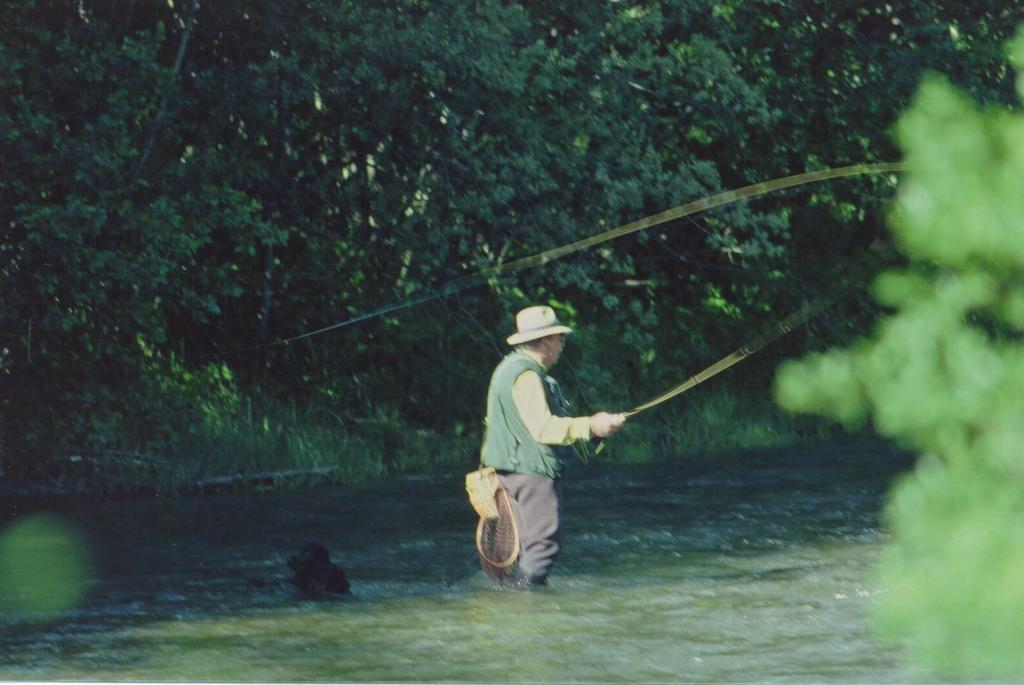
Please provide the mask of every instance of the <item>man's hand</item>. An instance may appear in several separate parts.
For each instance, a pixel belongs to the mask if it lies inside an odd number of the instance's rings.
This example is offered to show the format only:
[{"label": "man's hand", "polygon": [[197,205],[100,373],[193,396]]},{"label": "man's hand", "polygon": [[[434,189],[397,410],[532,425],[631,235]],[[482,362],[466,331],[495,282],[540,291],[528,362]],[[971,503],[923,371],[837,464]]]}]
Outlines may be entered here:
[{"label": "man's hand", "polygon": [[617,432],[622,426],[626,419],[625,414],[612,414],[605,412],[599,412],[589,417],[589,424],[592,437],[605,438],[610,436]]}]

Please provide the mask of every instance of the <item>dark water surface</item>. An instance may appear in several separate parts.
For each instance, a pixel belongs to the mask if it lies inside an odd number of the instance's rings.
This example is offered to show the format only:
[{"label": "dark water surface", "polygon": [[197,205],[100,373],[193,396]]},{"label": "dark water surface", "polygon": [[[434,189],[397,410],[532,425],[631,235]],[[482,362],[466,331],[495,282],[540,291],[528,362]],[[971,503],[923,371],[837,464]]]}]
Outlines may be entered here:
[{"label": "dark water surface", "polygon": [[[899,654],[873,642],[867,613],[880,596],[873,569],[885,536],[880,530],[879,510],[893,477],[911,466],[910,458],[885,446],[860,444],[734,452],[645,466],[575,466],[565,479],[565,545],[549,588],[530,592],[497,589],[478,572],[473,545],[474,519],[463,491],[462,474],[312,491],[123,501],[5,502],[4,523],[35,508],[62,514],[84,531],[97,565],[83,606],[42,625],[23,615],[0,616],[0,680],[345,681],[904,682],[917,676],[903,666]],[[285,558],[307,540],[322,541],[348,573],[355,594],[343,599],[302,597],[288,585]],[[251,587],[247,578],[265,578],[266,587]]]}]

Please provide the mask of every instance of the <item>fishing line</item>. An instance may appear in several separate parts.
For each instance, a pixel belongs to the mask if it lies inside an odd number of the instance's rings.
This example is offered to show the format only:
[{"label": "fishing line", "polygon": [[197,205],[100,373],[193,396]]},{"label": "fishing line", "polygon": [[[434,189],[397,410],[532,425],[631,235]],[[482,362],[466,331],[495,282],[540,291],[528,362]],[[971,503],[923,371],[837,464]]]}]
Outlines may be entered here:
[{"label": "fishing line", "polygon": [[[345,319],[340,322],[291,337],[236,350],[214,353],[221,356],[235,353],[248,352],[287,344],[351,326],[373,318],[435,300],[481,285],[489,277],[516,272],[544,264],[567,255],[625,236],[630,233],[743,200],[767,194],[772,191],[819,181],[856,175],[885,173],[905,170],[901,162],[857,165],[816,171],[771,180],[721,192],[715,195],[599,233],[590,238],[504,264],[499,264],[449,282],[437,289]],[[441,156],[440,160],[445,182],[452,196],[458,195],[453,187],[445,159]],[[461,117],[438,97],[438,103],[454,124],[459,124]],[[525,204],[529,210],[525,216],[540,229],[534,202]],[[457,144],[467,153],[465,142],[457,131],[462,125],[453,125],[451,129]],[[518,196],[518,187],[513,185],[513,190]]]},{"label": "fishing line", "polygon": [[[840,299],[841,295],[815,298],[774,326],[738,349],[666,391],[646,402],[622,413],[627,418],[663,403],[691,389],[759,351],[795,328],[800,326],[822,313]],[[599,454],[605,446],[605,440],[599,440],[594,453]]]},{"label": "fishing line", "polygon": [[[829,295],[819,296],[805,303],[801,308],[794,312],[730,354],[648,401],[622,413],[628,418],[661,404],[687,391],[749,357],[796,328],[803,325],[828,309],[843,297],[849,289],[844,289]],[[883,243],[879,240],[875,240],[867,249],[872,252],[881,251]],[[604,449],[605,439],[600,439],[593,454],[598,454]]]},{"label": "fishing line", "polygon": [[[444,297],[481,284],[488,278],[526,270],[607,241],[704,211],[775,191],[816,182],[855,175],[887,173],[906,170],[903,163],[884,163],[863,164],[809,172],[771,180],[720,193],[667,210],[572,243],[504,264],[500,264],[448,282],[441,287],[333,324],[290,337],[241,349],[202,356],[226,356],[231,354],[255,351],[283,345],[323,334]],[[446,161],[442,157],[441,164],[450,193],[455,194],[449,176]],[[539,228],[532,204],[526,203],[530,210],[526,215]],[[439,99],[440,103],[454,121],[459,117]],[[465,152],[465,143],[458,134],[453,136]]]},{"label": "fishing line", "polygon": [[722,206],[785,189],[822,181],[861,175],[901,172],[908,168],[904,162],[880,162],[853,165],[796,174],[717,193],[550,250],[485,269],[450,281],[438,288],[330,325],[277,341],[214,354],[220,356],[253,351],[287,344],[343,328],[387,314],[445,297],[480,284],[493,277],[522,271],[543,265],[587,248],[663,224]]}]

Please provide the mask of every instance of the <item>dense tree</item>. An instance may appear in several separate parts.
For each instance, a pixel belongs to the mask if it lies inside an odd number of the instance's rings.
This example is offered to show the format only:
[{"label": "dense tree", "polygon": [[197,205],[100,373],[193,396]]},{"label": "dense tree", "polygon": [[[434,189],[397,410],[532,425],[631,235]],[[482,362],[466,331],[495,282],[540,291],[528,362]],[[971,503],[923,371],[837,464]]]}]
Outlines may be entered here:
[{"label": "dense tree", "polygon": [[516,306],[549,300],[581,328],[578,370],[606,368],[593,382],[593,394],[625,404],[645,396],[787,311],[878,229],[879,212],[893,179],[850,181],[735,205],[517,274],[493,276],[476,288],[325,334],[277,343],[408,298],[425,298],[452,281],[729,187],[825,166],[892,157],[888,128],[925,68],[940,68],[982,100],[1008,101],[1011,83],[998,50],[1010,29],[1009,10],[950,3],[905,3],[893,9],[823,2],[570,3],[437,0],[433,2],[51,1],[15,0],[0,15],[0,145],[0,256],[0,383],[0,458],[7,467],[26,470],[41,456],[78,446],[174,453],[176,442],[250,395],[275,395],[300,404],[324,403],[343,419],[384,416],[437,430],[478,423],[485,376]]}]

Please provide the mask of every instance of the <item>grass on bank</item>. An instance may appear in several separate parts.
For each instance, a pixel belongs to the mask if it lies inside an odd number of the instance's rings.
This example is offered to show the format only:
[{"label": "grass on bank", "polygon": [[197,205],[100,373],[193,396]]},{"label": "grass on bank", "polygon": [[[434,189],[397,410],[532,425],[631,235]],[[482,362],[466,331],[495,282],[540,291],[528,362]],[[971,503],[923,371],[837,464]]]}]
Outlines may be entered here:
[{"label": "grass on bank", "polygon": [[[408,427],[394,411],[379,411],[368,417],[341,416],[325,406],[303,406],[271,400],[247,398],[227,413],[175,441],[173,450],[154,455],[108,452],[64,456],[54,461],[54,485],[77,491],[111,493],[177,493],[231,489],[283,489],[327,483],[350,484],[404,474],[465,472],[476,465],[481,432],[456,428],[443,433]],[[632,418],[623,431],[609,442],[601,460],[635,463],[724,449],[770,447],[823,440],[837,435],[836,425],[820,419],[787,415],[767,398],[747,398],[728,388],[717,388],[675,399]]]},{"label": "grass on bank", "polygon": [[681,396],[632,417],[622,432],[609,443],[608,460],[629,463],[639,463],[658,458],[681,458],[688,455],[721,450],[783,446],[825,440],[842,433],[837,424],[814,417],[786,414],[770,398],[745,395],[729,388],[705,389]]}]

